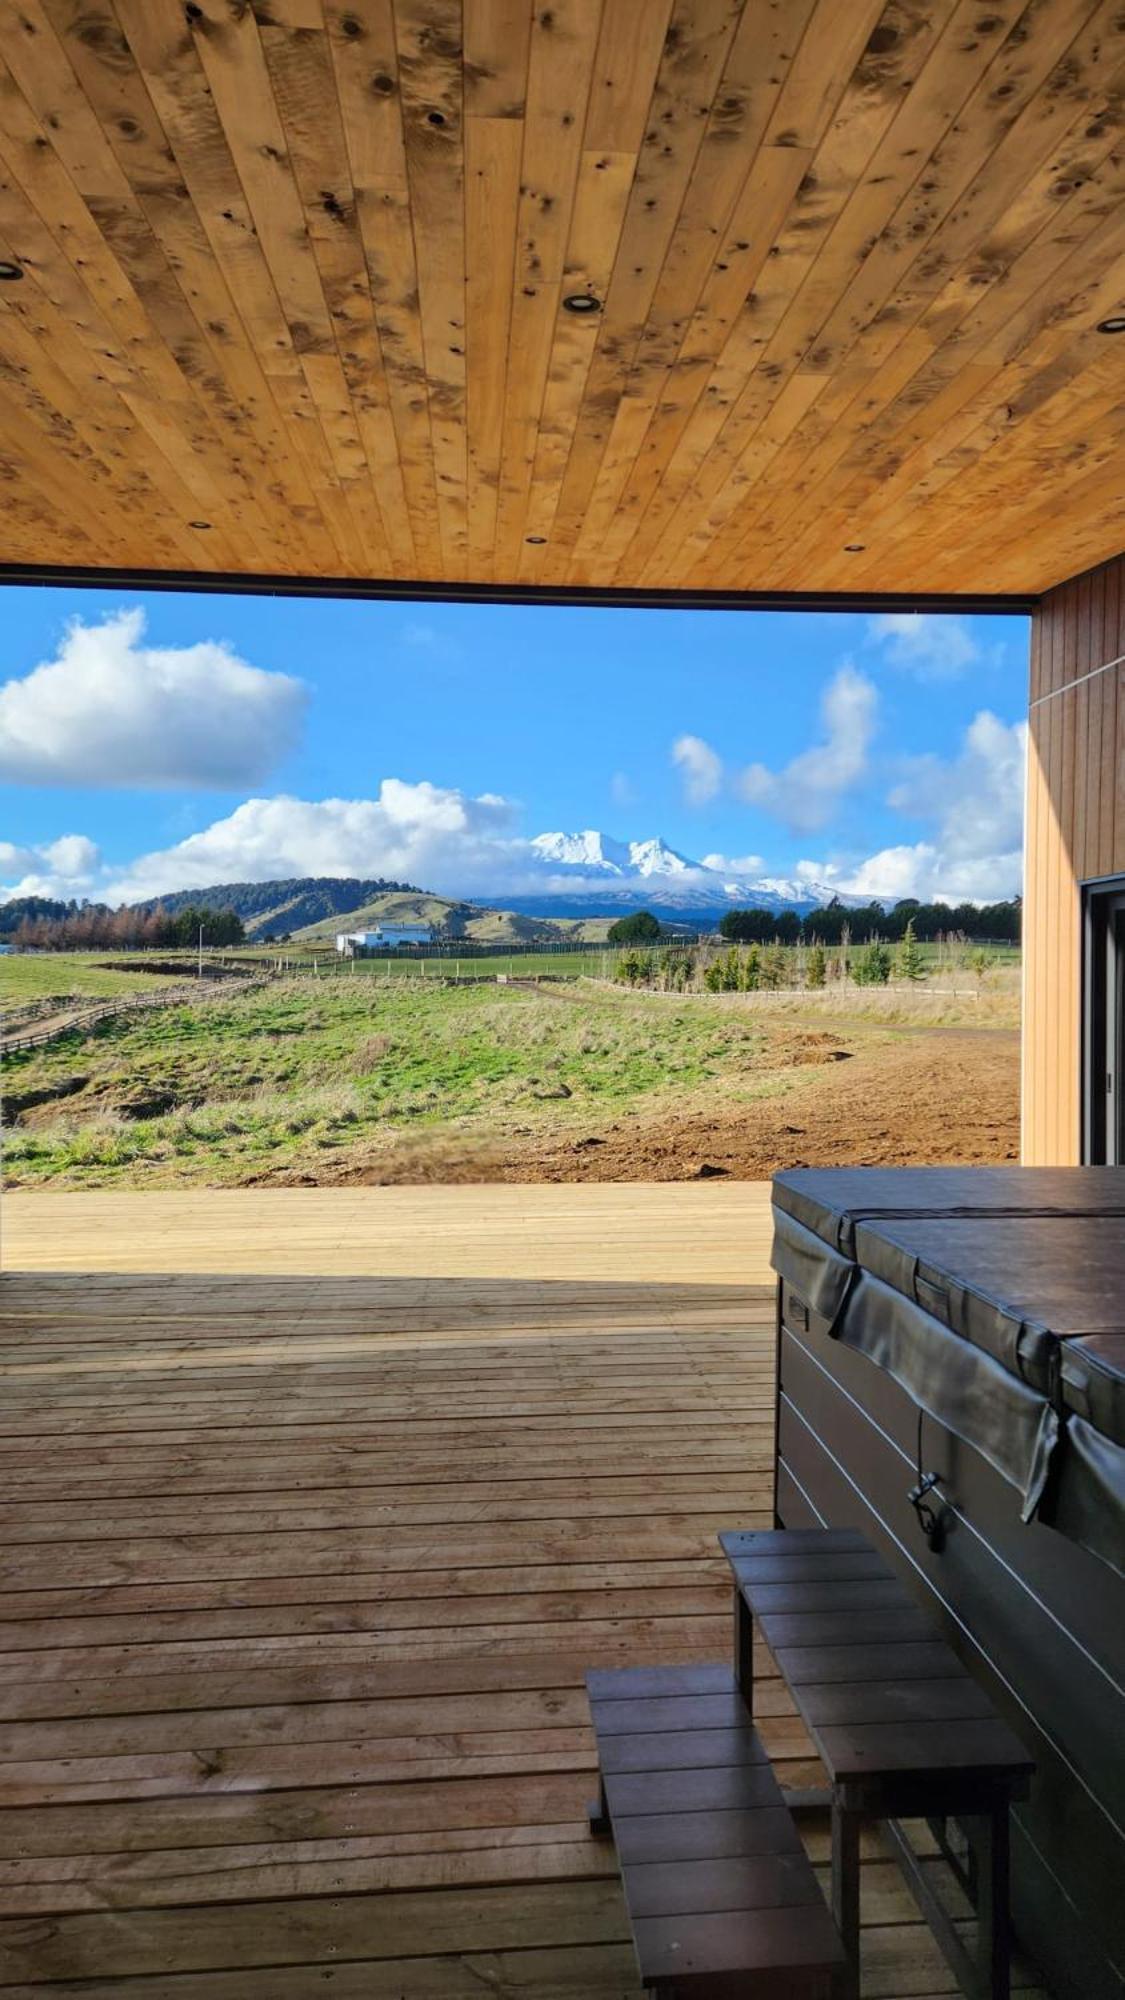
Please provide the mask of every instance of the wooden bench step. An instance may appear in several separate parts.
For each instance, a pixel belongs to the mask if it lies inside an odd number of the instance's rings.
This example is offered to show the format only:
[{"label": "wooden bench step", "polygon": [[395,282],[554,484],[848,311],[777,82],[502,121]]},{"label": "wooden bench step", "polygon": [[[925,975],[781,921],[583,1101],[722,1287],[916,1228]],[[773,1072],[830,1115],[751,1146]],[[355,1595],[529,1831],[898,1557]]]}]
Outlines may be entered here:
[{"label": "wooden bench step", "polygon": [[728,1666],[597,1670],[586,1677],[598,1747],[602,1791],[591,1825],[615,1839],[642,1981],[652,1993],[704,1996],[808,1996],[808,2000],[826,2000],[843,1957],[839,1938],[764,1749]]},{"label": "wooden bench step", "polygon": [[[860,1912],[859,1825],[864,1818],[883,1818],[904,1873],[963,1991],[1009,2000],[1009,1803],[1026,1794],[1034,1766],[1021,1742],[876,1549],[856,1530],[727,1531],[719,1537],[734,1577],[736,1682],[752,1712],[755,1625],[773,1655],[827,1772],[832,1816],[832,1907],[848,1962],[838,2000],[858,2000]],[[978,1920],[975,1961],[936,1897],[899,1821],[959,1821],[973,1850]]]},{"label": "wooden bench step", "polygon": [[[727,1531],[719,1539],[733,1570],[735,1587],[790,1688],[832,1782],[871,1788],[882,1780],[895,1785],[899,1797],[905,1777],[934,1786],[960,1781],[1006,1785],[1014,1795],[1024,1789],[1033,1766],[1023,1745],[997,1713],[992,1702],[881,1557],[857,1530]],[[841,1601],[843,1591],[857,1592],[865,1603]]]}]

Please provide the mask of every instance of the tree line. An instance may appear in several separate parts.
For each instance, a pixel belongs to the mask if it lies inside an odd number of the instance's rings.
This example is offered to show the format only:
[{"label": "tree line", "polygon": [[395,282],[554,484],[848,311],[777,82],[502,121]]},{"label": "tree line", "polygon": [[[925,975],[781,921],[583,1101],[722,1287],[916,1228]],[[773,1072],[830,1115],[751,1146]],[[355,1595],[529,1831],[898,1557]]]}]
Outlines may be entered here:
[{"label": "tree line", "polygon": [[[750,992],[800,988],[815,990],[847,982],[857,986],[885,986],[893,979],[912,984],[925,980],[930,969],[910,919],[895,946],[878,936],[829,947],[817,940],[787,944],[775,938],[768,944],[729,942],[724,950],[667,941],[661,950],[648,949],[644,942],[630,945],[617,962],[613,976],[618,983],[669,991]],[[982,982],[995,960],[980,943],[971,948],[962,940],[955,945],[952,956]]]},{"label": "tree line", "polygon": [[754,909],[734,909],[724,915],[719,926],[721,935],[730,941],[749,944],[781,944],[901,941],[909,929],[913,938],[922,943],[955,936],[971,939],[1019,942],[1022,903],[1019,898],[978,906],[967,902],[955,906],[904,899],[889,907],[876,900],[862,907],[849,907],[835,898],[802,916],[791,910],[776,912]]},{"label": "tree line", "polygon": [[225,946],[243,943],[245,936],[243,922],[235,911],[188,904],[170,912],[161,905],[144,909],[75,902],[63,903],[44,898],[25,898],[23,902],[48,906],[19,912],[13,925],[4,926],[4,936],[17,950],[62,951],[110,949],[166,949],[196,946],[202,929],[204,946]]}]

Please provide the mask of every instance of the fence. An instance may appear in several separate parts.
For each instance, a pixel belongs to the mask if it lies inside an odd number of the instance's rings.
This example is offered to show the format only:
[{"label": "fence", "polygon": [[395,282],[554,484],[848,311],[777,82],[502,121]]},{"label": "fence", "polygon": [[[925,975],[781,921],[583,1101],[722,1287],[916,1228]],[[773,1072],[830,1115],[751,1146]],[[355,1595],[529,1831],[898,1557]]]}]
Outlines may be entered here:
[{"label": "fence", "polygon": [[[195,1001],[200,996],[197,986],[133,996],[107,1002],[60,1019],[39,1031],[0,1037],[0,1053],[8,1055],[48,1045],[69,1035],[84,1035],[103,1023],[118,1017]],[[245,991],[252,987],[265,983],[266,975],[232,982],[226,990]]]}]

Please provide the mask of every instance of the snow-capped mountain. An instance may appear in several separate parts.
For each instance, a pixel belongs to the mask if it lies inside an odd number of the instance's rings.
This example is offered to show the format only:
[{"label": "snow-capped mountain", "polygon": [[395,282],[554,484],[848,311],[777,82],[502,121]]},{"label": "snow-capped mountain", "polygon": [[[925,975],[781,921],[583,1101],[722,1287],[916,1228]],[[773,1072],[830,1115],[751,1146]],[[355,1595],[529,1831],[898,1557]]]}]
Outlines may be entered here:
[{"label": "snow-capped mountain", "polygon": [[534,854],[550,871],[573,870],[587,876],[605,876],[612,879],[684,874],[697,870],[699,866],[671,848],[660,838],[627,842],[618,841],[600,831],[589,829],[578,833],[550,832],[534,837],[529,844]]},{"label": "snow-capped mountain", "polygon": [[830,885],[802,880],[750,876],[711,866],[681,854],[659,837],[624,842],[593,828],[577,832],[555,831],[538,835],[527,844],[534,874],[542,878],[542,890],[503,898],[504,906],[526,915],[585,916],[613,914],[643,906],[693,922],[706,923],[732,907],[806,911],[830,900],[834,892]]}]

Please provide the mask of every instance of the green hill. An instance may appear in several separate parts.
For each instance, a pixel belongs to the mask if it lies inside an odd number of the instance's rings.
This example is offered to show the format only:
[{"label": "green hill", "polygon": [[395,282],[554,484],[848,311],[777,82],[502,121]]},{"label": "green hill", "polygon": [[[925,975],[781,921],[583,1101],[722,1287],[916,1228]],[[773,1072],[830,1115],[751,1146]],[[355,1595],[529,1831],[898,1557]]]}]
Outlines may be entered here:
[{"label": "green hill", "polygon": [[385,878],[289,878],[257,883],[235,882],[167,894],[134,906],[143,910],[161,907],[171,915],[190,904],[204,908],[232,910],[242,919],[248,939],[268,940],[322,923],[331,928],[337,917],[344,916],[383,894],[403,893],[409,897],[424,897],[424,892]]},{"label": "green hill", "polygon": [[429,924],[438,938],[493,943],[559,941],[573,937],[582,927],[570,921],[528,917],[511,912],[482,908],[467,902],[444,899],[423,891],[391,890],[375,896],[338,915],[309,924],[293,932],[293,940],[305,943],[331,940],[338,931],[373,928],[382,923]]},{"label": "green hill", "polygon": [[501,944],[529,944],[604,938],[610,919],[549,918],[484,907],[466,901],[443,898],[413,886],[383,879],[306,877],[254,883],[236,882],[168,894],[135,906],[144,910],[161,907],[171,915],[189,904],[216,910],[234,910],[242,919],[248,941],[264,942],[285,937],[303,943],[330,943],[338,931],[374,927],[381,923],[429,924],[438,938]]}]

